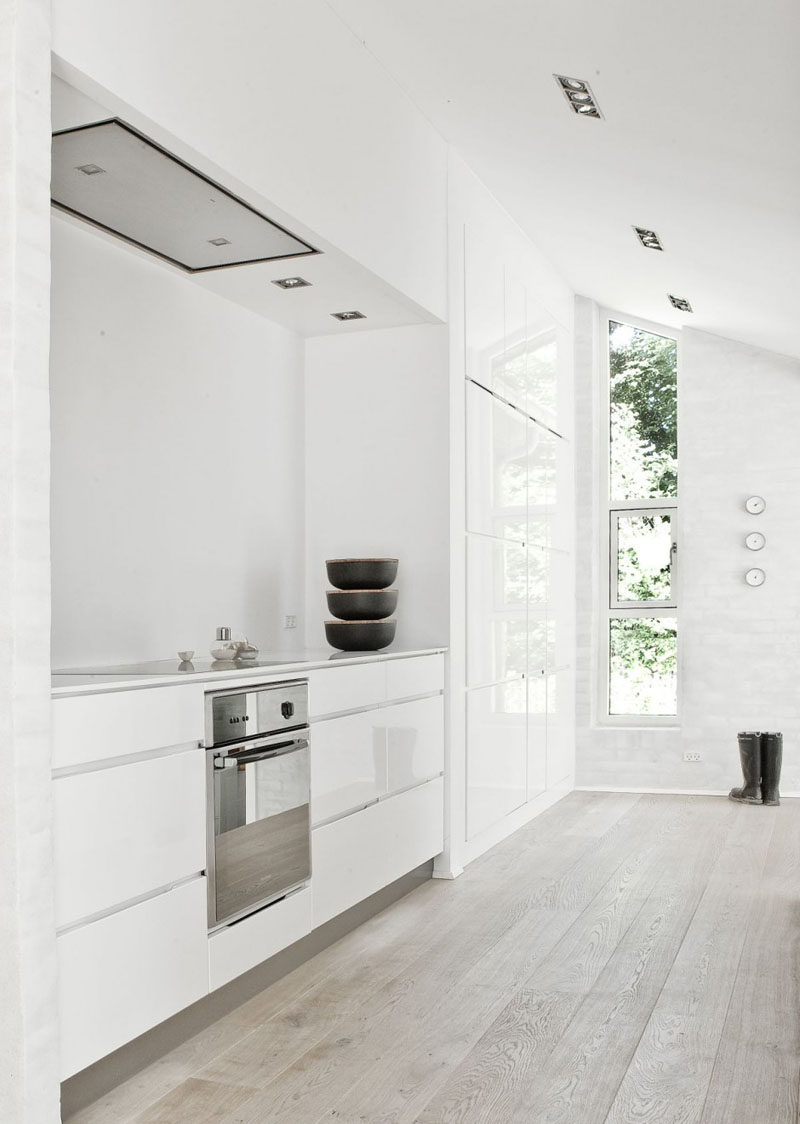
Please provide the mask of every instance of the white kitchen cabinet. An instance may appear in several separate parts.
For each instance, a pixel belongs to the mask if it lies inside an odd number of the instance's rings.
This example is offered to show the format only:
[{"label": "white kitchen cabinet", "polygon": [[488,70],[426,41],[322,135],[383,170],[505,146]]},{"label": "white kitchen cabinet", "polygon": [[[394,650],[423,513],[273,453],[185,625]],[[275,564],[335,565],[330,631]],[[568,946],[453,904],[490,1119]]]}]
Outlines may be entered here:
[{"label": "white kitchen cabinet", "polygon": [[377,662],[339,667],[333,666],[311,671],[308,675],[309,685],[309,714],[311,718],[382,704],[386,698],[386,674],[384,662]]},{"label": "white kitchen cabinet", "polygon": [[391,796],[359,812],[313,830],[312,835],[312,871],[313,924],[316,928],[441,852],[443,844],[443,780],[438,778],[396,796]]},{"label": "white kitchen cabinet", "polygon": [[312,891],[308,886],[211,935],[208,941],[209,975],[210,990],[215,990],[289,946],[309,933],[312,927]]},{"label": "white kitchen cabinet", "polygon": [[387,793],[386,708],[377,709],[326,720],[314,724],[311,736],[311,808],[312,824],[317,824],[361,807]]},{"label": "white kitchen cabinet", "polygon": [[527,736],[526,681],[520,678],[511,682],[472,690],[467,693],[467,838],[472,838],[527,801]]},{"label": "white kitchen cabinet", "polygon": [[575,766],[574,671],[570,668],[565,668],[548,675],[547,692],[547,788],[561,785],[573,776]]},{"label": "white kitchen cabinet", "polygon": [[442,772],[444,767],[443,697],[439,695],[381,709],[379,713],[386,732],[388,771],[387,787],[389,792],[397,792],[433,778]]},{"label": "white kitchen cabinet", "polygon": [[494,397],[481,387],[468,382],[466,386],[466,404],[467,446],[470,451],[466,466],[467,512],[467,530],[472,533],[523,542],[527,536],[525,524],[527,496],[528,423],[524,415]]},{"label": "white kitchen cabinet", "polygon": [[528,802],[546,791],[548,781],[547,774],[547,679],[544,673],[531,675],[527,682],[527,733],[526,752],[527,772],[526,781]]},{"label": "white kitchen cabinet", "polygon": [[56,924],[60,928],[206,869],[205,790],[205,754],[196,748],[96,770],[55,777],[53,784]]},{"label": "white kitchen cabinet", "polygon": [[62,933],[57,940],[59,977],[58,984],[61,1052],[61,1078],[65,1079],[201,998],[208,992],[208,944],[206,930],[206,879],[199,877],[176,888],[94,922]]},{"label": "white kitchen cabinet", "polygon": [[469,686],[479,686],[525,674],[528,589],[527,554],[524,545],[473,535],[467,539],[467,596],[466,615],[467,637],[467,682]]},{"label": "white kitchen cabinet", "polygon": [[148,751],[170,745],[200,744],[204,736],[203,686],[199,683],[173,686],[61,697],[54,699],[52,706],[52,766],[54,770]]},{"label": "white kitchen cabinet", "polygon": [[384,664],[386,671],[386,697],[389,701],[442,691],[444,684],[444,656],[440,654],[427,655],[388,661]]},{"label": "white kitchen cabinet", "polygon": [[467,224],[464,231],[466,264],[465,277],[465,318],[467,326],[465,363],[467,377],[492,389],[497,369],[497,357],[503,355],[505,343],[505,272],[502,257],[494,240],[479,224]]}]

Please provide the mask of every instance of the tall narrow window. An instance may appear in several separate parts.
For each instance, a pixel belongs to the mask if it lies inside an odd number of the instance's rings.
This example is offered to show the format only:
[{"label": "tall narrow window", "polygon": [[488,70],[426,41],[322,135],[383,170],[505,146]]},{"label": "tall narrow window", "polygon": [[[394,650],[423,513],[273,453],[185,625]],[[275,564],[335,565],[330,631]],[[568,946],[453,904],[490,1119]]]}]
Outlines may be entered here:
[{"label": "tall narrow window", "polygon": [[610,718],[658,720],[677,716],[677,557],[676,530],[678,506],[677,439],[677,341],[673,338],[609,318],[607,324],[609,451],[607,468],[608,554],[608,593],[604,639],[604,709]]}]

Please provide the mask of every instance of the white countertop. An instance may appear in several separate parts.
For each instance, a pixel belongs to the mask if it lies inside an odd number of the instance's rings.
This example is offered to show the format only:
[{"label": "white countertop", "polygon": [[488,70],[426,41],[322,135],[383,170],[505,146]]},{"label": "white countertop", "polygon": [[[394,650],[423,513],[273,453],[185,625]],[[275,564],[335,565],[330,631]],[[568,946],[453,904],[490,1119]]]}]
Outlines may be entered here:
[{"label": "white countertop", "polygon": [[266,679],[274,676],[301,675],[309,670],[443,653],[447,648],[403,649],[390,647],[376,652],[342,652],[325,649],[290,652],[261,652],[256,663],[217,661],[199,657],[189,664],[181,664],[177,658],[136,664],[55,670],[52,675],[52,698],[160,686],[168,686],[188,682],[195,683],[237,681],[255,678]]}]

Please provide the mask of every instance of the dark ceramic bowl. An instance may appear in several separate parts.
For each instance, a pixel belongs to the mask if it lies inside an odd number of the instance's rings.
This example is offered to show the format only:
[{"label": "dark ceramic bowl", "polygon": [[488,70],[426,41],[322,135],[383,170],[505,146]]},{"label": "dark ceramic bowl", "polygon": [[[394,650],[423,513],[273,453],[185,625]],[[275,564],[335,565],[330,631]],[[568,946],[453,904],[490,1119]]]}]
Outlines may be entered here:
[{"label": "dark ceramic bowl", "polygon": [[394,581],[397,573],[398,559],[388,558],[378,558],[376,559],[334,559],[326,561],[327,573],[331,585],[341,590],[357,590],[366,591],[387,589]]},{"label": "dark ceramic bowl", "polygon": [[329,611],[336,617],[344,621],[363,621],[382,620],[391,616],[396,608],[398,595],[397,590],[328,590],[326,596]]},{"label": "dark ceramic bowl", "polygon": [[394,640],[396,628],[396,619],[378,621],[374,620],[348,621],[325,621],[325,629],[328,643],[333,647],[343,651],[374,651],[384,648]]}]

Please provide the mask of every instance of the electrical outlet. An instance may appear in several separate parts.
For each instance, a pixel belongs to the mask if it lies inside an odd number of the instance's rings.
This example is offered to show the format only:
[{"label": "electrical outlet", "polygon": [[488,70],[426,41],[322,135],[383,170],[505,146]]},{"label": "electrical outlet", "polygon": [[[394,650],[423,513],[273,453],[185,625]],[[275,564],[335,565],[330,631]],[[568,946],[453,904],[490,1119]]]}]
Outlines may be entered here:
[{"label": "electrical outlet", "polygon": [[297,626],[297,618],[295,614],[285,615],[284,622],[284,629],[295,629]]},{"label": "electrical outlet", "polygon": [[701,761],[702,757],[701,753],[697,751],[688,751],[683,753],[683,760],[686,762],[696,763]]}]

